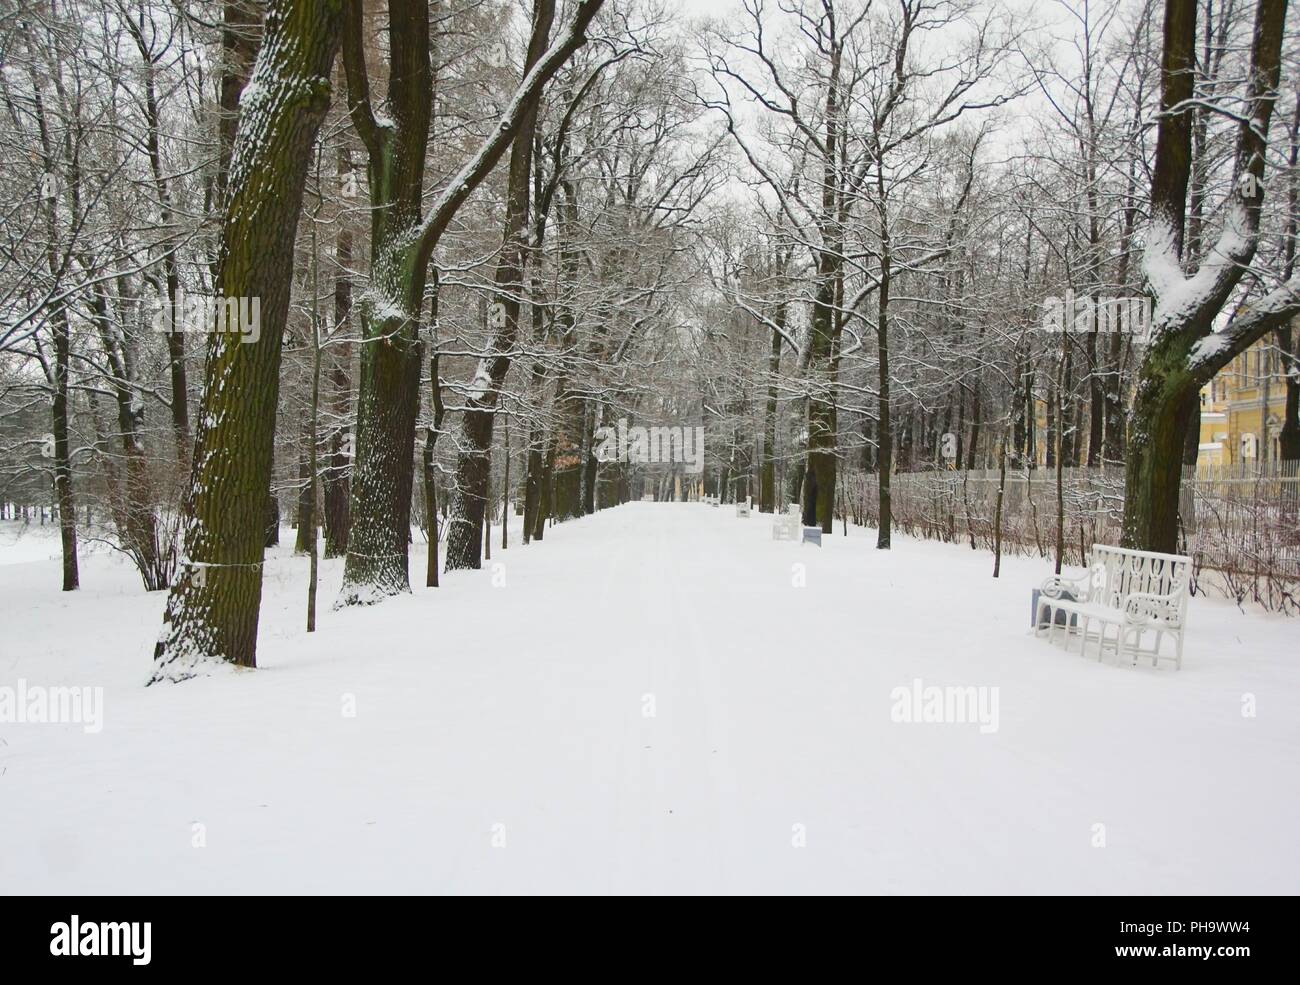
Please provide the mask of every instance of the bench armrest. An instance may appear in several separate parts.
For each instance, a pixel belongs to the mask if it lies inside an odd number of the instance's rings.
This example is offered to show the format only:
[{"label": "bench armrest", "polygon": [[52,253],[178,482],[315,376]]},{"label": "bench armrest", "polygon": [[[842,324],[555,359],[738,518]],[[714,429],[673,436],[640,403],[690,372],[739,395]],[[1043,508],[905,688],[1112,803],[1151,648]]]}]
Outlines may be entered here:
[{"label": "bench armrest", "polygon": [[1151,593],[1136,593],[1126,597],[1124,609],[1127,622],[1142,624],[1162,623],[1176,626],[1180,623],[1181,609],[1181,593],[1162,595]]},{"label": "bench armrest", "polygon": [[1077,600],[1087,600],[1089,593],[1089,579],[1086,575],[1077,579],[1054,575],[1047,578],[1041,585],[1040,589],[1042,596],[1055,599],[1060,598],[1063,591],[1070,591]]}]

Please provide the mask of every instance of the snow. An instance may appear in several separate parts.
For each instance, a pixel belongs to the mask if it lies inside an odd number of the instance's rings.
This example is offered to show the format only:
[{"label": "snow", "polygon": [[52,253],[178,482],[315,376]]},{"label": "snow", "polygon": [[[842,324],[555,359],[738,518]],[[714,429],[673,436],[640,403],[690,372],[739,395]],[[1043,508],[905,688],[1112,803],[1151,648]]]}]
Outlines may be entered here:
[{"label": "snow", "polygon": [[486,359],[480,359],[474,376],[467,391],[467,398],[472,401],[481,401],[491,387],[492,380]]},{"label": "snow", "polygon": [[60,558],[61,547],[58,523],[48,520],[42,526],[37,518],[27,523],[16,521],[0,521],[0,565],[16,565],[38,560],[56,560]]},{"label": "snow", "polygon": [[[634,503],[549,529],[543,543],[523,546],[517,528],[481,571],[449,573],[442,587],[338,612],[319,608],[317,634],[303,633],[307,560],[282,548],[268,554],[258,669],[145,688],[165,593],[143,594],[134,571],[115,554],[83,558],[81,592],[58,592],[58,562],[33,552],[4,564],[19,541],[0,529],[0,591],[7,602],[0,640],[0,686],[103,686],[103,731],[88,735],[79,724],[0,724],[0,886],[10,893],[614,892],[1293,893],[1300,889],[1300,653],[1295,622],[1193,598],[1183,671],[1100,664],[1028,636],[1029,593],[1051,570],[1044,559],[1004,558],[1002,579],[991,580],[989,554],[894,535],[894,551],[876,552],[870,530],[825,536],[822,549],[770,540],[770,519],[690,504]],[[996,687],[996,726],[896,721],[894,694],[921,680],[926,687]],[[342,560],[322,561],[320,599],[338,592]],[[421,583],[425,552],[418,534],[410,568]]]}]

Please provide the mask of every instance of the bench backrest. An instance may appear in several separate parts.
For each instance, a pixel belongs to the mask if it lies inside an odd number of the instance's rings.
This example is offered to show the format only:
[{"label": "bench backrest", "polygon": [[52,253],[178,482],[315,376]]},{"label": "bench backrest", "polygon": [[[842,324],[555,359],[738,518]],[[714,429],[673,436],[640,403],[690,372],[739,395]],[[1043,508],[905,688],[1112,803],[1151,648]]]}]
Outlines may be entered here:
[{"label": "bench backrest", "polygon": [[778,514],[773,517],[773,533],[774,539],[783,540],[800,540],[801,526],[798,517],[787,514]]},{"label": "bench backrest", "polygon": [[1098,544],[1093,546],[1090,559],[1088,602],[1118,609],[1123,608],[1128,597],[1139,593],[1177,596],[1179,601],[1179,618],[1185,616],[1189,593],[1192,561],[1190,557],[1127,549]]}]

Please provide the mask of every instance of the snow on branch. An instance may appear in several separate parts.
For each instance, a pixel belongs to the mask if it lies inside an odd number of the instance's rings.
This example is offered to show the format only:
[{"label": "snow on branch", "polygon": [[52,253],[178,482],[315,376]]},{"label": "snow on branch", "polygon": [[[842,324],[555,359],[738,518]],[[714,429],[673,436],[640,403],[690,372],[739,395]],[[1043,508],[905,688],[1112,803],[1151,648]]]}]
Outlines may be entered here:
[{"label": "snow on branch", "polygon": [[603,0],[581,0],[569,26],[552,44],[542,58],[527,72],[500,118],[492,134],[484,140],[478,151],[442,191],[426,219],[415,234],[416,262],[421,267],[427,264],[442,234],[463,203],[489,173],[515,138],[529,109],[540,96],[542,89],[550,79],[587,40],[586,29],[603,5]]},{"label": "snow on branch", "polygon": [[1268,332],[1279,327],[1300,314],[1300,276],[1296,276],[1238,314],[1222,331],[1211,334],[1197,341],[1189,354],[1189,367],[1196,379],[1203,383],[1209,380],[1235,357]]}]

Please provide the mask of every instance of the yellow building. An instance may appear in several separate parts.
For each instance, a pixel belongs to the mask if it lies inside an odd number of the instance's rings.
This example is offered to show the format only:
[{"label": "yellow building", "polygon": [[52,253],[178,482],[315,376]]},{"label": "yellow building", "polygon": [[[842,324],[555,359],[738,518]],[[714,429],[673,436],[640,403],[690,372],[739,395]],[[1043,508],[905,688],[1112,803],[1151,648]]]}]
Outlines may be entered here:
[{"label": "yellow building", "polygon": [[1201,427],[1198,466],[1254,464],[1277,461],[1280,457],[1279,440],[1285,406],[1285,384],[1282,374],[1280,352],[1271,343],[1271,333],[1234,359],[1201,392]]}]

